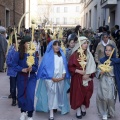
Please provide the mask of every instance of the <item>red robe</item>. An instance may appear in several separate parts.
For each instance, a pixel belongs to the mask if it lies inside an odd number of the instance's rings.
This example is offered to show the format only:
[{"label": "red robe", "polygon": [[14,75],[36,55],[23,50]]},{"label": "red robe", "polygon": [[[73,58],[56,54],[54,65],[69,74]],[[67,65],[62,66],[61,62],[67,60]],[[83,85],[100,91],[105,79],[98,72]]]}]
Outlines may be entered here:
[{"label": "red robe", "polygon": [[[82,83],[82,77],[83,75],[76,73],[75,72],[76,69],[82,70],[82,68],[78,62],[77,59],[78,59],[78,55],[76,51],[75,53],[72,54],[69,60],[68,67],[71,74],[71,79],[70,94],[70,102],[71,108],[75,110],[81,106],[81,105],[85,105],[86,107],[87,108],[88,108],[90,103],[90,99],[93,93],[93,80],[89,81],[88,86],[83,86]],[[92,75],[89,77],[93,79],[93,75]]]}]

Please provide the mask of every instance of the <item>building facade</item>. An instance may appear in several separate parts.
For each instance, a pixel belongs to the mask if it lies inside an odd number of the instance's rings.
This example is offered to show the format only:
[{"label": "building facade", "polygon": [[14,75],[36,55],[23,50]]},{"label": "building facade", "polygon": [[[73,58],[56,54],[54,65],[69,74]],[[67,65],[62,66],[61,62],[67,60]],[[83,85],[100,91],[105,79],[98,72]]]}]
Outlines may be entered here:
[{"label": "building facade", "polygon": [[[39,7],[39,11],[43,11],[47,10],[44,15],[45,17],[45,14],[47,19],[49,22],[45,25],[49,25],[49,23],[51,23],[55,26],[66,27],[73,27],[79,24],[80,24],[80,0],[52,0],[52,2],[46,2],[44,5],[44,7],[47,6],[45,7],[47,8],[42,8],[43,6],[42,4],[38,5],[41,7]],[[41,13],[40,15],[42,15]],[[43,10],[40,10],[41,9]]]},{"label": "building facade", "polygon": [[37,21],[38,17],[37,14],[38,0],[24,0],[25,2],[25,13],[27,13],[25,16],[25,28],[29,29],[27,28],[32,27],[32,21],[34,21],[37,25]]},{"label": "building facade", "polygon": [[80,25],[81,23],[82,27],[84,27],[88,29],[88,28],[92,28],[94,30],[98,29],[100,26],[109,25],[110,28],[114,26],[115,24],[120,25],[120,19],[119,21],[120,13],[119,15],[120,7],[120,0],[82,0],[81,6],[80,19]]},{"label": "building facade", "polygon": [[[15,26],[13,25],[18,26],[19,21],[25,10],[25,1],[23,0],[0,0],[0,25],[7,27],[10,26]],[[24,24],[24,20],[22,24],[23,26]]]}]

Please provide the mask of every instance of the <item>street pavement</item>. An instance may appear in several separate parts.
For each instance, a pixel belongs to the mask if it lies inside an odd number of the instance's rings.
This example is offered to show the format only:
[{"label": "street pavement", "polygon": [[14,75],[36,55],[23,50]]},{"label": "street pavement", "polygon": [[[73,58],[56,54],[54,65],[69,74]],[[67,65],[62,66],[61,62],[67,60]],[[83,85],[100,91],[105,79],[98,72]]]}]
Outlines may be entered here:
[{"label": "street pavement", "polygon": [[[12,100],[10,99],[8,99],[9,91],[9,77],[5,75],[7,74],[5,73],[0,73],[0,120],[19,120],[20,114],[20,110],[17,106],[13,107],[11,106]],[[102,119],[98,116],[97,112],[96,103],[96,97],[97,83],[97,79],[94,79],[94,92],[92,97],[91,100],[90,108],[88,109],[87,110],[87,114],[86,116],[81,119],[83,120],[100,120]],[[65,115],[61,115],[60,112],[57,112],[55,115],[55,120],[77,120],[75,116],[76,113],[77,112],[71,109],[69,113]],[[48,120],[49,115],[48,113],[38,112],[34,112],[33,120]],[[119,118],[120,112],[119,112],[120,110],[120,104],[117,98],[116,109],[115,118],[109,120],[120,120],[120,116]]]}]

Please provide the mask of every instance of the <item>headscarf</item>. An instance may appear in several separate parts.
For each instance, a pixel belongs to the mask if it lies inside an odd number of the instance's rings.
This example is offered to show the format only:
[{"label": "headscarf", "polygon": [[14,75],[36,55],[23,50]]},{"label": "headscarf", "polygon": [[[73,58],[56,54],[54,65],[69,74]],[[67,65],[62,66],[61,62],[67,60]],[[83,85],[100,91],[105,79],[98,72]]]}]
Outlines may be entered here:
[{"label": "headscarf", "polygon": [[[52,41],[48,44],[46,52],[43,58],[39,68],[38,71],[37,75],[37,79],[52,79],[54,75],[54,56],[53,43],[56,41],[54,40]],[[67,65],[67,61],[65,56],[64,53],[60,47],[60,52],[62,56],[64,65],[65,67],[66,72],[66,76],[65,77],[69,79],[70,77],[70,76]]]},{"label": "headscarf", "polygon": [[6,28],[2,26],[0,26],[0,33],[2,34],[6,32]]},{"label": "headscarf", "polygon": [[[87,52],[86,56],[87,54],[87,60],[86,63],[87,61],[86,68],[86,74],[91,74],[96,72],[96,65],[93,57],[89,49],[89,48],[90,42],[88,46],[86,53]],[[89,42],[88,38],[84,37],[86,36],[82,36],[78,38],[80,41],[80,43],[79,42],[77,43],[76,44],[72,51],[72,55],[75,51],[77,51],[80,46],[80,44],[81,42],[81,47],[83,43],[84,44],[86,41]]]},{"label": "headscarf", "polygon": [[[117,58],[116,55],[116,49],[113,53],[113,54],[110,60],[111,60],[111,65],[113,65],[114,70],[113,68],[114,73],[117,86],[118,93],[119,97],[119,102],[120,100],[120,58]],[[107,60],[108,60],[108,58],[105,53],[105,57],[101,58],[100,61],[102,64]],[[109,44],[105,47],[105,50],[107,46],[112,46],[110,47],[115,48],[113,45]]]}]

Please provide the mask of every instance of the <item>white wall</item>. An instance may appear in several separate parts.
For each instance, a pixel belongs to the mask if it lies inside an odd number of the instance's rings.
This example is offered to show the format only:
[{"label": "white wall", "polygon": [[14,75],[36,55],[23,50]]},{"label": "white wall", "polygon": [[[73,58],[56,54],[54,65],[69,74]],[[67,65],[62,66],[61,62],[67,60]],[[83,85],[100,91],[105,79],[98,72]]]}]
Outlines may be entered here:
[{"label": "white wall", "polygon": [[[80,22],[82,26],[83,27],[84,27],[88,28],[89,26],[88,27],[89,22],[89,16],[87,20],[86,22],[86,13],[88,13],[88,17],[89,15],[89,10],[91,10],[91,25],[93,30],[97,30],[96,29],[100,27],[98,26],[103,26],[104,19],[105,21],[105,25],[109,25],[111,28],[113,25],[112,21],[113,22],[114,21],[112,17],[113,17],[110,12],[113,10],[111,9],[115,10],[115,24],[116,24],[120,25],[120,18],[119,20],[120,16],[120,1],[118,1],[117,6],[116,6],[112,8],[106,8],[106,9],[101,7],[100,0],[93,0],[85,9],[83,4],[82,6],[80,14],[80,20],[81,20]],[[96,12],[95,7],[97,4],[97,10]],[[87,21],[87,25],[86,27],[86,23]],[[85,15],[85,19],[84,17]],[[111,18],[111,22],[110,20]]]},{"label": "white wall", "polygon": [[[80,9],[80,4],[64,4],[60,5],[53,5],[53,10],[54,8],[53,13],[52,11],[49,18],[51,19],[49,20],[54,19],[53,21],[56,25],[57,24],[56,21],[57,23],[56,19],[59,19],[60,21],[58,25],[63,25],[64,23],[64,18],[68,19],[67,20],[67,24],[71,25],[69,24],[73,25],[76,24],[80,24],[80,13],[79,15],[80,11],[80,10],[77,12],[76,13],[76,8],[78,5],[79,9]],[[64,12],[64,8],[66,7],[67,8],[67,12]],[[61,11],[57,12],[57,8],[61,9],[59,10]],[[75,18],[76,20],[77,23],[75,23]]]},{"label": "white wall", "polygon": [[29,14],[26,14],[25,19],[25,28],[29,28],[30,26],[30,0],[25,0],[25,12],[29,12]]},{"label": "white wall", "polygon": [[[80,13],[82,20],[84,18],[83,22],[84,21],[83,25],[82,23],[82,27],[90,28],[89,27],[89,21],[90,20],[89,13],[90,9],[91,11],[91,28],[95,30],[99,27],[97,26],[100,26],[102,24],[101,19],[102,16],[101,11],[102,11],[100,7],[100,1],[98,0],[93,0],[88,6],[84,8],[83,6],[81,11],[83,12]],[[86,12],[88,14],[87,21],[86,20]],[[97,10],[96,12],[95,6],[97,6]],[[85,18],[83,17],[85,16]]]},{"label": "white wall", "polygon": [[116,14],[115,19],[115,24],[119,25],[120,27],[120,1],[118,1],[115,14]]}]

